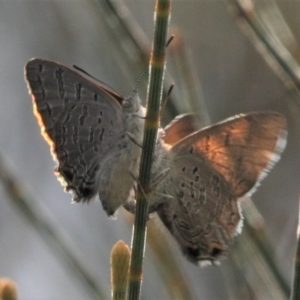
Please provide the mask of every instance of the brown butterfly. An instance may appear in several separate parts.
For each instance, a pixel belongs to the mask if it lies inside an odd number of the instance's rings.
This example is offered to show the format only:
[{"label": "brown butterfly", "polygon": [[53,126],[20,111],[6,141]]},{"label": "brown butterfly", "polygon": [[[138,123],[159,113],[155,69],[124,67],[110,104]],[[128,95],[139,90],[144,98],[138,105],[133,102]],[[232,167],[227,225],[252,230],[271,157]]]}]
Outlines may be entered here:
[{"label": "brown butterfly", "polygon": [[[264,112],[241,115],[195,132],[196,118],[192,115],[178,116],[165,130],[160,129],[155,148],[153,170],[153,182],[162,173],[166,175],[154,185],[154,190],[149,199],[150,211],[157,211],[160,218],[178,242],[187,258],[194,263],[209,261],[213,263],[226,252],[240,226],[242,218],[239,207],[238,199],[253,192],[265,175],[278,160],[286,144],[286,121],[282,115],[271,112]],[[69,68],[56,62],[40,59],[33,59],[25,66],[25,76],[33,99],[34,111],[41,127],[42,134],[51,147],[51,151],[58,164],[56,174],[61,178],[66,189],[74,194],[73,201],[77,202],[90,200],[98,194],[104,209],[112,217],[121,204],[134,213],[134,196],[133,187],[137,184],[132,177],[137,176],[141,151],[138,145],[142,142],[145,111],[135,92],[131,98],[124,98],[114,91],[75,68]]]},{"label": "brown butterfly", "polygon": [[[169,174],[156,187],[150,201],[150,209],[156,210],[161,220],[178,242],[183,252],[191,262],[201,264],[205,262],[216,263],[220,257],[225,254],[234,236],[241,230],[242,218],[239,202],[239,198],[253,193],[260,182],[279,159],[286,144],[286,120],[282,115],[272,112],[263,112],[259,113],[251,113],[230,118],[222,122],[195,132],[193,115],[184,115],[177,118],[165,129],[165,134],[157,146],[154,164],[154,173],[158,174],[165,169],[169,169]],[[163,194],[173,199],[161,201]],[[151,205],[156,207],[151,209]]]},{"label": "brown butterfly", "polygon": [[[132,201],[130,191],[134,183],[133,178],[128,175],[128,170],[137,177],[141,149],[137,144],[141,143],[143,132],[145,111],[136,93],[131,98],[124,98],[106,86],[74,68],[70,68],[58,63],[42,59],[31,59],[25,67],[25,77],[28,83],[28,87],[33,99],[34,112],[38,120],[44,138],[50,144],[53,157],[58,161],[58,166],[54,172],[61,178],[66,190],[73,193],[75,202],[88,201],[98,194],[104,209],[109,217],[113,216],[118,207],[128,200]],[[131,141],[132,136],[136,139],[136,144]]]}]

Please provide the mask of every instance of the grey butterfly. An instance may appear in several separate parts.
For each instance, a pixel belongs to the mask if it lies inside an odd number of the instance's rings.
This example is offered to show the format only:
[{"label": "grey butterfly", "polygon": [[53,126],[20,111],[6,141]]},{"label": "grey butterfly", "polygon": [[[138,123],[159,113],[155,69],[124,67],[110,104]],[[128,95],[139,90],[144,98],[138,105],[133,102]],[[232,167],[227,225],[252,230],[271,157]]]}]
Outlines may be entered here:
[{"label": "grey butterfly", "polygon": [[[263,112],[240,115],[195,132],[191,115],[184,115],[175,119],[165,130],[160,143],[157,143],[154,165],[154,174],[158,174],[165,169],[169,169],[169,174],[156,187],[150,199],[150,211],[157,210],[158,215],[162,221],[177,241],[187,259],[194,263],[202,265],[208,263],[217,264],[219,258],[224,256],[235,235],[240,231],[242,217],[239,205],[239,198],[254,192],[259,183],[278,160],[286,144],[286,120],[282,115],[272,112]],[[161,195],[169,195],[170,200],[161,201]]]},{"label": "grey butterfly", "polygon": [[[25,67],[25,74],[29,90],[32,95],[35,114],[41,127],[42,134],[51,147],[51,151],[58,164],[55,173],[61,178],[66,190],[73,193],[73,201],[77,202],[90,200],[98,194],[104,209],[109,216],[113,216],[118,207],[130,200],[130,193],[135,181],[128,174],[128,170],[137,177],[141,149],[138,145],[142,141],[145,112],[135,91],[132,97],[126,99],[99,82],[74,68],[69,68],[58,63],[42,59],[31,59]],[[136,143],[131,140],[133,136]]]}]

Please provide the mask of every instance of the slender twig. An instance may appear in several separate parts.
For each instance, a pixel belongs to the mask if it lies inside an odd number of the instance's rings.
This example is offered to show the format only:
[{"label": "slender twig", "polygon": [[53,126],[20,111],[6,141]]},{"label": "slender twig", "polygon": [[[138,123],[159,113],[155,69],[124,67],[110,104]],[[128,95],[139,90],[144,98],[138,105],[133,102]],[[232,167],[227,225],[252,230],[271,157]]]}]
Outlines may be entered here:
[{"label": "slender twig", "polygon": [[[129,9],[126,7],[126,3],[122,1],[110,0],[95,0],[98,5],[101,9],[100,12],[107,17],[102,19],[106,22],[111,33],[110,35],[121,48],[118,48],[122,53],[123,60],[130,60],[125,66],[130,66],[126,72],[132,75],[132,68],[134,63],[131,59],[139,60],[139,66],[148,67],[149,47],[150,43],[147,37]],[[177,258],[172,253],[174,245],[165,240],[165,232],[158,230],[157,226],[150,226],[147,231],[148,235],[148,246],[150,246],[159,262],[158,267],[163,271],[159,272],[172,299],[176,296],[177,299],[194,299],[196,298],[192,292],[191,284],[186,275]],[[178,104],[182,102],[181,98],[176,96],[179,89],[175,88],[171,96],[167,96],[167,91],[170,85],[174,81],[166,69],[165,80],[165,91],[163,96],[163,100],[168,97],[167,106],[162,113],[162,118],[165,123],[177,115],[187,110],[180,111]],[[191,83],[193,91],[199,90],[199,83],[194,79]],[[168,47],[167,45],[167,51],[170,52],[174,43],[177,43],[177,32],[176,37]],[[196,99],[185,99],[184,103],[193,103]],[[182,59],[190,58],[190,54],[184,53]],[[196,75],[192,68],[188,73],[194,75]],[[189,61],[188,67],[193,68],[193,63]],[[205,113],[205,109],[201,108],[199,111]],[[127,221],[131,224],[131,218]],[[182,75],[178,73],[178,78]],[[189,80],[186,78],[185,83]],[[191,93],[187,93],[189,97]],[[160,239],[161,243],[158,242]]]},{"label": "slender twig", "polygon": [[[289,90],[293,90],[299,103],[300,91],[300,68],[296,60],[292,57],[288,51],[279,41],[279,39],[274,38],[262,23],[255,9],[254,3],[250,0],[242,2],[239,0],[228,0],[231,6],[231,12],[234,12],[234,16],[237,17],[238,23],[247,35],[252,43],[261,51],[258,51],[275,72],[282,79],[284,84]],[[270,252],[271,247],[267,243],[267,238],[264,232],[261,228],[258,230],[251,224],[247,222],[245,229],[249,232],[250,236],[260,251],[269,267],[276,279],[284,294],[288,295],[290,290],[279,271],[276,263]],[[295,270],[297,270],[297,257],[295,260]]]},{"label": "slender twig", "polygon": [[139,299],[142,279],[142,268],[145,245],[146,229],[146,223],[148,216],[148,206],[144,191],[146,196],[150,194],[150,184],[152,160],[159,123],[159,112],[162,94],[165,65],[165,60],[166,44],[169,20],[170,16],[171,4],[170,0],[157,0],[155,7],[154,39],[150,61],[149,70],[149,81],[147,95],[147,109],[145,123],[143,146],[141,157],[141,163],[139,173],[139,183],[137,193],[137,202],[135,219],[132,242],[132,253],[129,278],[129,286],[128,299]]},{"label": "slender twig", "polygon": [[[155,278],[159,281],[160,279],[171,299],[185,300],[186,299],[197,299],[198,296],[195,295],[195,291],[191,285],[191,281],[185,269],[181,267],[180,261],[177,256],[174,250],[174,242],[166,229],[163,229],[164,226],[157,216],[150,219],[147,224],[147,246],[151,253],[155,258],[159,278]],[[128,213],[124,215],[127,222],[131,227],[134,216]]]},{"label": "slender twig", "polygon": [[245,218],[244,226],[247,233],[248,233],[252,243],[254,243],[263,259],[265,263],[275,279],[278,286],[286,298],[290,293],[290,289],[288,285],[284,279],[278,267],[278,263],[272,254],[272,249],[274,248],[266,231],[262,217],[259,213],[251,199],[247,199],[243,206],[243,210]]},{"label": "slender twig", "polygon": [[256,13],[254,3],[250,0],[244,1],[243,3],[239,0],[227,0],[230,4],[232,9],[231,10],[238,19],[240,24],[246,33],[255,46],[262,46],[266,51],[259,51],[263,57],[276,73],[283,81],[286,87],[295,91],[299,99],[300,95],[300,67],[284,46],[270,34],[260,21],[260,20]]},{"label": "slender twig", "polygon": [[291,295],[290,300],[299,300],[300,298],[300,237],[299,233],[300,227],[300,212],[299,214],[298,226],[297,239],[297,246],[294,261],[294,269],[293,282],[292,291]]},{"label": "slender twig", "polygon": [[253,239],[249,236],[248,231],[245,230],[235,243],[237,251],[231,251],[230,255],[234,258],[233,264],[239,275],[238,277],[239,283],[238,289],[247,288],[243,291],[247,292],[243,296],[237,299],[276,299],[287,300],[288,296],[284,292],[278,284],[278,282],[264,257],[255,243],[253,243]]},{"label": "slender twig", "polygon": [[58,232],[43,212],[41,208],[41,204],[36,201],[31,197],[27,196],[23,191],[22,185],[16,178],[4,163],[3,157],[0,154],[0,179],[5,189],[8,196],[12,203],[40,235],[48,244],[52,250],[59,254],[63,261],[66,265],[85,287],[93,299],[106,299],[102,289],[99,284],[95,282],[93,278],[88,273],[75,256],[71,248],[66,242],[67,238],[62,234],[61,230]]},{"label": "slender twig", "polygon": [[153,219],[148,222],[148,235],[147,244],[152,248],[156,249],[155,254],[157,262],[156,266],[162,275],[162,277],[164,280],[164,286],[168,287],[170,295],[170,299],[182,300],[191,299],[198,299],[198,294],[196,297],[194,290],[191,286],[191,282],[190,279],[184,271],[178,264],[173,262],[176,261],[176,255],[173,248],[174,246],[174,241],[169,241],[167,236],[165,235],[169,233],[159,230],[158,229],[158,225],[162,226],[161,221],[157,225],[158,219]]},{"label": "slender twig", "polygon": [[116,37],[119,45],[127,55],[130,58],[136,62],[142,63],[146,68],[149,60],[149,46],[150,44],[148,39],[137,22],[133,17],[129,10],[123,1],[107,0],[96,0],[96,2],[101,8],[102,12],[104,12],[106,17],[104,19],[111,30],[112,35]]},{"label": "slender twig", "polygon": [[[116,44],[118,45],[117,50],[120,50],[125,59],[130,62],[125,65],[129,66],[130,74],[133,73],[131,69],[138,65],[144,69],[148,68],[149,57],[150,55],[149,50],[150,42],[140,26],[125,4],[125,1],[111,0],[95,0],[101,10],[99,10],[111,33],[110,37],[114,38]],[[180,102],[175,93],[173,93],[170,97],[167,105],[168,109],[166,112],[165,117],[167,121],[171,121],[173,115],[177,115],[180,113],[175,104]],[[165,83],[163,92],[165,97],[166,97],[169,87],[174,81],[170,74],[166,70],[165,77]],[[124,57],[124,52],[128,55]]]}]

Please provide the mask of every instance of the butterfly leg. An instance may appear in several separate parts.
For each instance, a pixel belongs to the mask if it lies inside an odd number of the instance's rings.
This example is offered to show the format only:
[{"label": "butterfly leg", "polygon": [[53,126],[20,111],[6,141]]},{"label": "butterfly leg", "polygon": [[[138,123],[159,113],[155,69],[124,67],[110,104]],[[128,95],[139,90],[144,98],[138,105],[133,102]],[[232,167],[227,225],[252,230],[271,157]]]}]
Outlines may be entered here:
[{"label": "butterfly leg", "polygon": [[151,181],[151,189],[153,192],[153,196],[155,200],[150,200],[151,206],[150,204],[149,212],[151,213],[157,210],[159,206],[167,200],[172,200],[175,198],[169,194],[157,192],[155,191],[158,186],[168,175],[171,169],[167,168],[166,169],[157,174]]},{"label": "butterfly leg", "polygon": [[128,132],[126,132],[127,135],[132,142],[139,147],[142,148],[142,145],[137,141],[132,133]]},{"label": "butterfly leg", "polygon": [[147,199],[146,195],[138,179],[131,171],[130,169],[129,171],[128,171],[130,175],[140,188],[142,192],[143,195],[146,199],[147,201]]},{"label": "butterfly leg", "polygon": [[164,170],[155,176],[151,181],[151,188],[154,189],[158,186],[159,183],[165,179],[168,174],[169,174],[170,170],[169,168],[168,168]]},{"label": "butterfly leg", "polygon": [[[136,186],[133,186],[133,187],[130,193],[131,193],[129,197],[123,206],[125,209],[133,214],[135,214],[136,208],[136,196],[137,190]],[[148,200],[146,195],[137,177],[129,170],[130,171],[128,171],[130,175],[133,179],[136,184],[140,187],[142,193],[146,200]],[[132,195],[134,191],[135,195],[135,196]],[[149,216],[148,219],[149,221]]]},{"label": "butterfly leg", "polygon": [[[173,196],[163,193],[161,193],[155,192],[156,187],[166,178],[170,171],[170,169],[165,169],[154,177],[151,181],[151,189],[152,193],[149,199],[146,195],[138,179],[133,173],[131,170],[128,171],[130,175],[136,183],[140,187],[142,192],[144,196],[148,202],[149,206],[149,214],[150,214],[156,211],[161,204],[167,201],[175,199],[173,197]],[[125,209],[134,214],[135,212],[136,201],[135,201],[134,197],[129,197],[126,202],[123,206]],[[133,189],[136,194],[136,188],[134,185]]]}]

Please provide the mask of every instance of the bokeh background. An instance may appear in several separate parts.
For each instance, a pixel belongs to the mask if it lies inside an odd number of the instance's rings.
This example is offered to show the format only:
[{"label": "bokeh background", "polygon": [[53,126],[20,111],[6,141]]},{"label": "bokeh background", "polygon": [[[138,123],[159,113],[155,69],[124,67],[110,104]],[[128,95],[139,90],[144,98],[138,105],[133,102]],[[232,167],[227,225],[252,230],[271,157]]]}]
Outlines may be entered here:
[{"label": "bokeh background", "polygon": [[[119,210],[117,221],[108,220],[98,200],[88,205],[71,205],[71,195],[65,193],[53,174],[54,164],[47,145],[42,138],[35,118],[32,112],[32,105],[24,79],[24,66],[30,58],[37,57],[54,60],[67,65],[75,64],[112,86],[123,95],[129,95],[143,70],[139,55],[130,44],[126,44],[123,34],[119,33],[116,19],[110,16],[100,1],[64,0],[15,0],[9,1],[1,0],[0,5],[0,149],[1,159],[21,184],[21,188],[39,212],[40,217],[50,222],[61,235],[93,279],[101,286],[108,300],[110,287],[109,254],[113,245],[121,239],[130,245],[131,235],[130,219],[123,208]],[[183,84],[178,65],[177,42],[182,38],[187,48],[190,63],[201,84],[197,86],[212,123],[240,113],[265,110],[279,111],[288,119],[288,145],[280,160],[252,198],[264,219],[265,228],[272,244],[271,256],[276,262],[279,272],[289,287],[291,281],[297,229],[300,170],[299,95],[286,87],[245,35],[228,9],[228,2],[220,0],[173,0],[170,30],[179,38],[170,46],[168,71],[176,84],[172,96],[183,103],[187,100],[182,89]],[[13,203],[5,190],[4,185],[0,184],[0,276],[12,278],[18,285],[21,300],[97,299],[67,266],[59,253],[50,247],[46,237],[42,237]],[[198,268],[183,258],[175,242],[168,239],[166,234],[166,242],[172,251],[181,271],[189,285],[192,299],[259,299],[259,294],[253,293],[253,289],[243,276],[247,272],[257,279],[255,271],[233,269],[235,255],[231,254],[219,267]],[[299,51],[300,35],[300,4],[297,0],[257,1],[256,4],[263,20],[268,18],[269,24],[275,28],[296,60],[300,61]],[[133,26],[135,33],[145,37],[144,48],[148,53],[153,31],[153,15],[154,1],[128,0],[112,2],[126,5],[129,15],[123,10],[124,16],[137,23]],[[175,299],[170,294],[161,274],[161,264],[148,246],[145,260],[142,299]],[[146,88],[142,83],[138,89],[141,98],[145,100]],[[252,265],[252,257],[245,254],[238,259]],[[156,232],[165,234],[162,225],[156,225]],[[256,272],[262,275],[266,271],[262,265]],[[261,286],[257,289],[268,290],[270,286]],[[278,294],[279,299],[285,299],[282,294]],[[172,284],[180,284],[180,279]],[[180,109],[187,113],[188,108]],[[168,123],[167,117],[162,123]],[[243,233],[236,240],[242,239]]]}]

